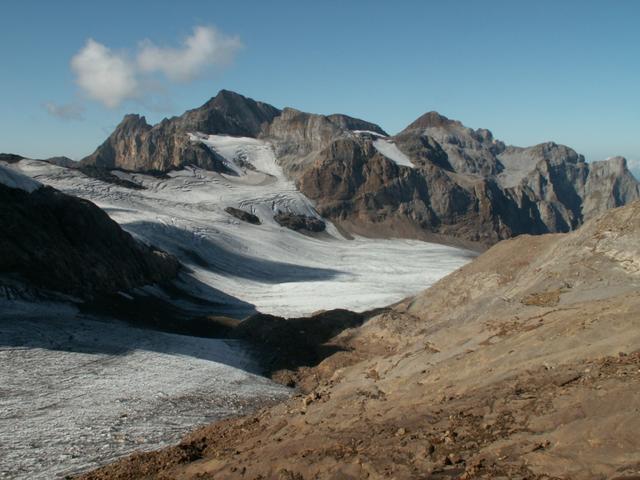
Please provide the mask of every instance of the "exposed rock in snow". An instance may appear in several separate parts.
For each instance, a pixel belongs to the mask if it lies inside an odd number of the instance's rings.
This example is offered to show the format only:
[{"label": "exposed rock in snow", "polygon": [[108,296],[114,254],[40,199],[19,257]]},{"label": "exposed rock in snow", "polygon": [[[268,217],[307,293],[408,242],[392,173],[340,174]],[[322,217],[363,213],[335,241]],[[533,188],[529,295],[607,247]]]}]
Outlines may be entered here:
[{"label": "exposed rock in snow", "polygon": [[378,139],[373,142],[374,147],[387,158],[399,165],[414,168],[414,166],[410,159],[396,146],[396,144],[391,141],[383,139]]},{"label": "exposed rock in snow", "polygon": [[319,233],[325,230],[326,226],[325,222],[319,219],[302,215],[287,213],[278,213],[273,218],[282,226],[297,231],[303,231]]}]

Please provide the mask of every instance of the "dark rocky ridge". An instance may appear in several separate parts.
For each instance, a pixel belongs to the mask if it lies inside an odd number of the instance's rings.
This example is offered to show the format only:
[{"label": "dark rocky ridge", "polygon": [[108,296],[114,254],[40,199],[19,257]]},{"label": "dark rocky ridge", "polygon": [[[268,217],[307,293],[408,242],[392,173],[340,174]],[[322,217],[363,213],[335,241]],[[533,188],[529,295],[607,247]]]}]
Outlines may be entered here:
[{"label": "dark rocky ridge", "polygon": [[[425,113],[394,137],[388,137],[414,164],[415,168],[400,166],[377,151],[373,143],[386,133],[375,124],[343,115],[316,115],[288,108],[282,110],[224,90],[201,107],[153,126],[137,115],[127,116],[105,143],[83,160],[83,164],[137,171],[166,170],[190,164],[217,171],[225,171],[222,159],[204,144],[189,139],[188,133],[240,135],[261,138],[270,142],[285,173],[296,182],[303,193],[316,202],[319,212],[350,232],[373,236],[413,237],[448,241],[452,238],[485,245],[522,233],[564,232],[574,229],[586,220],[606,209],[626,204],[640,196],[640,187],[622,158],[589,164],[571,148],[551,142],[525,148],[505,145],[485,129],[471,129],[436,112]],[[355,134],[354,130],[370,131],[376,134]]]},{"label": "dark rocky ridge", "polygon": [[303,231],[317,233],[324,231],[326,228],[326,224],[321,220],[316,218],[303,215],[288,213],[281,213],[283,212],[275,214],[274,218],[279,225],[295,231]]},{"label": "dark rocky ridge", "polygon": [[25,158],[21,156],[16,154],[6,153],[0,153],[0,161],[2,161],[10,164],[12,163],[16,163]]},{"label": "dark rocky ridge", "polygon": [[175,258],[161,251],[142,244],[126,232],[103,211],[91,202],[64,194],[50,187],[42,187],[30,193],[0,184],[0,274],[4,277],[26,282],[33,286],[72,295],[87,300],[96,296],[125,291],[148,284],[170,280],[177,275],[179,264]]}]

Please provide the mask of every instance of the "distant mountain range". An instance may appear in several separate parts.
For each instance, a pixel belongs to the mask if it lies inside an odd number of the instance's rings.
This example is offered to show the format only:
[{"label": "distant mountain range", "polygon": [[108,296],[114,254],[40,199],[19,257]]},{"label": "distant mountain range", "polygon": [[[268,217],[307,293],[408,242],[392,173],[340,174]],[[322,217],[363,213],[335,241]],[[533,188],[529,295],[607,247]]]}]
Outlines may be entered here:
[{"label": "distant mountain range", "polygon": [[348,232],[380,237],[389,236],[417,238],[487,245],[516,235],[569,231],[606,209],[623,205],[640,197],[640,186],[621,157],[589,163],[571,148],[550,142],[524,148],[505,145],[485,129],[474,130],[434,112],[426,113],[395,136],[389,136],[376,124],[344,115],[318,115],[287,108],[282,110],[223,89],[202,106],[151,126],[140,115],[127,115],[105,142],[81,162],[82,166],[145,172],[164,172],[188,165],[228,173],[224,160],[216,151],[203,143],[197,134],[220,134],[258,138],[270,141],[285,172],[305,195],[315,201],[319,213]]}]

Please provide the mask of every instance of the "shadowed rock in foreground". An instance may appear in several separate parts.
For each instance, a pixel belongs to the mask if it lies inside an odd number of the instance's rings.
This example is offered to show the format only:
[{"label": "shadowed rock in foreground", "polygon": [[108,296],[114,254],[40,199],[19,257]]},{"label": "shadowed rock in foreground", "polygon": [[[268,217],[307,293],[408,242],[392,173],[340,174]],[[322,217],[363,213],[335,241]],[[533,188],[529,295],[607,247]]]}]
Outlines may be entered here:
[{"label": "shadowed rock in foreground", "polygon": [[0,182],[0,273],[5,281],[9,279],[25,281],[32,286],[72,295],[85,299],[100,295],[125,291],[148,284],[169,280],[175,277],[179,268],[178,260],[166,253],[136,241],[102,210],[89,201],[68,195],[49,187],[35,185],[31,192],[18,188],[11,188]]},{"label": "shadowed rock in foreground", "polygon": [[593,218],[576,232],[505,240],[418,296],[405,300],[360,325],[352,323],[331,338],[317,337],[324,347],[337,352],[297,371],[304,392],[291,400],[249,416],[217,423],[194,431],[177,446],[154,452],[137,454],[81,477],[85,479],[181,478],[186,479],[284,478],[301,479],[324,478],[551,478],[584,479],[635,478],[640,462],[640,416],[640,328],[637,321],[640,308],[640,201]]}]

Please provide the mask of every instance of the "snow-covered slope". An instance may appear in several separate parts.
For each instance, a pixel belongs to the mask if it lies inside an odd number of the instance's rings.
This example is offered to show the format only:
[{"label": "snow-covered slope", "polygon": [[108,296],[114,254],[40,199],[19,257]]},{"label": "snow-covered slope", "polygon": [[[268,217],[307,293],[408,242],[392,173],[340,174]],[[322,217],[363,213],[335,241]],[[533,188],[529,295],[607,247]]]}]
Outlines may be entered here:
[{"label": "snow-covered slope", "polygon": [[[410,240],[345,239],[330,222],[322,234],[310,236],[281,227],[273,218],[275,212],[289,212],[318,217],[313,205],[284,175],[269,144],[260,140],[213,135],[207,136],[193,133],[192,139],[202,141],[224,158],[234,176],[192,168],[171,172],[168,178],[118,172],[113,173],[144,186],[145,190],[132,190],[88,178],[77,171],[61,168],[42,162],[24,160],[18,164],[22,171],[65,192],[89,199],[104,209],[129,232],[178,256],[192,271],[182,277],[192,292],[206,299],[228,303],[230,308],[237,307],[237,317],[247,313],[246,302],[265,313],[287,316],[306,315],[318,310],[339,307],[360,310],[387,305],[421,290],[471,259],[471,252],[445,246]],[[258,216],[263,224],[255,225],[242,222],[224,211],[229,206],[245,210]],[[227,295],[239,300],[236,306]]]},{"label": "snow-covered slope", "polygon": [[19,172],[13,169],[10,165],[5,162],[0,162],[0,184],[4,185],[11,188],[20,189],[30,193],[36,190],[42,186],[42,184]]},{"label": "snow-covered slope", "polygon": [[404,154],[392,141],[382,138],[374,140],[373,144],[376,149],[386,157],[394,162],[399,165],[403,166],[407,166],[413,168],[415,167],[407,155]]},{"label": "snow-covered slope", "polygon": [[137,329],[118,323],[104,323],[93,318],[80,316],[70,307],[57,304],[36,304],[0,300],[0,478],[31,480],[61,478],[66,474],[103,463],[138,449],[154,449],[177,441],[195,426],[249,410],[256,406],[289,395],[289,390],[250,372],[256,371],[256,365],[237,342],[190,337]]}]

